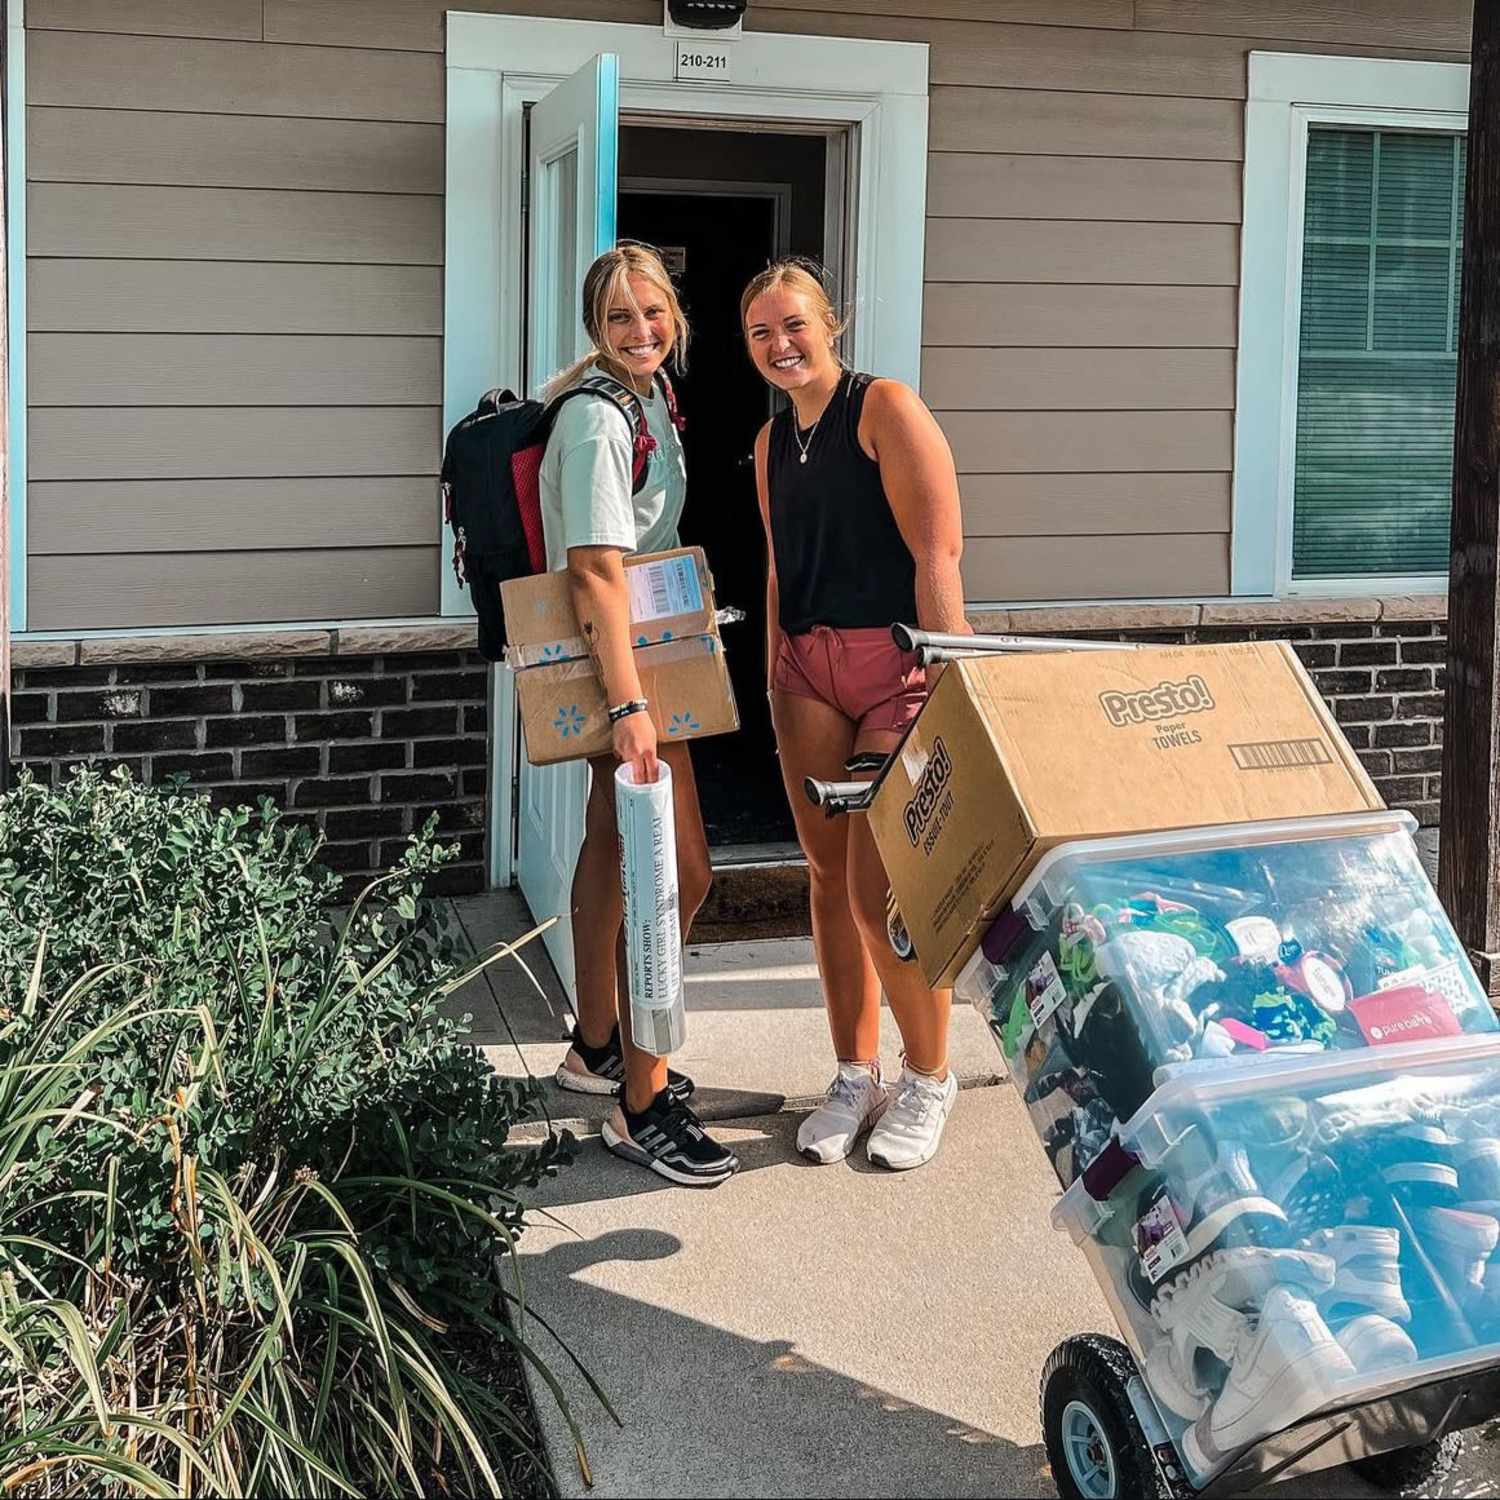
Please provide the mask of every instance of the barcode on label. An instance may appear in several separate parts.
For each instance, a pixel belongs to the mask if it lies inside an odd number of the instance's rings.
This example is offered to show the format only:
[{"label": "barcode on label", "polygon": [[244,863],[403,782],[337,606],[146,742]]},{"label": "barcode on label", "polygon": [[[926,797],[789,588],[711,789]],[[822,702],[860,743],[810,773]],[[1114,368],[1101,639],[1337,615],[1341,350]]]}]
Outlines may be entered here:
[{"label": "barcode on label", "polygon": [[1238,768],[1242,770],[1274,770],[1304,767],[1333,763],[1333,757],[1326,743],[1318,738],[1239,744],[1228,746]]},{"label": "barcode on label", "polygon": [[631,598],[631,619],[638,624],[671,616],[696,613],[703,609],[703,597],[694,558],[685,555],[636,565],[626,569]]}]

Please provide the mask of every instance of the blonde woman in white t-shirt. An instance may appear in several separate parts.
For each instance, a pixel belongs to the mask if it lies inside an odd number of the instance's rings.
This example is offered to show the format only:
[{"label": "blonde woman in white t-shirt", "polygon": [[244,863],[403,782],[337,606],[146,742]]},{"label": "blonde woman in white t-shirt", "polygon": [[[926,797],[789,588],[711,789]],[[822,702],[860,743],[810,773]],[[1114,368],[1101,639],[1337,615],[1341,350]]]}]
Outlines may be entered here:
[{"label": "blonde woman in white t-shirt", "polygon": [[689,328],[663,263],[649,247],[627,242],[597,258],[584,279],[582,313],[593,350],[548,386],[553,399],[580,381],[605,375],[628,389],[644,408],[652,446],[643,484],[632,494],[635,433],[612,399],[576,397],[559,409],[540,472],[540,494],[548,567],[569,573],[573,602],[604,684],[613,723],[613,754],[592,758],[584,838],[571,888],[579,1020],[555,1079],[565,1090],[621,1096],[601,1132],[607,1149],[674,1182],[692,1186],[713,1186],[735,1173],[739,1162],[708,1136],[687,1103],[694,1085],[659,1058],[631,1045],[613,773],[620,763],[633,763],[639,780],[656,780],[658,760],[669,766],[673,783],[681,921],[684,936],[708,890],[710,873],[707,844],[688,745],[659,743],[634,663],[624,556],[674,547],[685,494],[685,464],[663,365],[670,359],[680,368]]}]

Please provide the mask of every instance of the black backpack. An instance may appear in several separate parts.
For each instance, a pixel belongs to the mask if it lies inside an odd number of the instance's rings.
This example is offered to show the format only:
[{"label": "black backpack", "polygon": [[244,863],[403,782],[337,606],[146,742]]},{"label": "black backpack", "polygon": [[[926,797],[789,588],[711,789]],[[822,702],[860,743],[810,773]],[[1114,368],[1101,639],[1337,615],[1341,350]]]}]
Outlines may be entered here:
[{"label": "black backpack", "polygon": [[[601,373],[570,388],[550,403],[518,398],[508,389],[489,390],[447,436],[441,474],[444,515],[454,534],[453,566],[460,585],[469,584],[478,617],[480,653],[490,660],[501,660],[507,641],[499,586],[502,581],[547,570],[540,504],[539,472],[552,426],[563,403],[578,395],[591,395],[607,400],[618,409],[633,435],[632,494],[641,490],[656,441],[649,432],[643,403],[631,388]],[[663,372],[658,374],[674,426],[682,428],[672,387]]]}]

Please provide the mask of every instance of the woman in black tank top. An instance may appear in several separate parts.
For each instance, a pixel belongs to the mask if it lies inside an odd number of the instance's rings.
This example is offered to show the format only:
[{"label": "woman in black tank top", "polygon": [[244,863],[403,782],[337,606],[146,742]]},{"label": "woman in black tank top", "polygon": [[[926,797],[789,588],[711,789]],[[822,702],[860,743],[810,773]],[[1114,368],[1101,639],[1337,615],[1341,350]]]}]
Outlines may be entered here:
[{"label": "woman in black tank top", "polygon": [[[833,351],[841,326],[818,279],[798,263],[780,263],[753,279],[740,307],[750,356],[764,379],[792,402],[758,435],[755,452],[759,497],[768,538],[768,685],[784,779],[810,872],[814,944],[839,1068],[825,1100],[799,1127],[798,1150],[821,1163],[845,1158],[867,1127],[869,1160],[896,1169],[919,1166],[935,1154],[958,1088],[947,1055],[951,992],[927,988],[916,966],[899,961],[886,938],[888,880],[864,819],[824,819],[802,795],[803,779],[869,775],[894,749],[926,698],[925,673],[891,640],[890,625],[906,621],[937,632],[967,633],[959,569],[962,529],[953,459],[942,432],[916,393],[899,383],[846,370]],[[904,1066],[891,1092],[882,1084],[879,1029],[882,986],[902,1034]]]}]

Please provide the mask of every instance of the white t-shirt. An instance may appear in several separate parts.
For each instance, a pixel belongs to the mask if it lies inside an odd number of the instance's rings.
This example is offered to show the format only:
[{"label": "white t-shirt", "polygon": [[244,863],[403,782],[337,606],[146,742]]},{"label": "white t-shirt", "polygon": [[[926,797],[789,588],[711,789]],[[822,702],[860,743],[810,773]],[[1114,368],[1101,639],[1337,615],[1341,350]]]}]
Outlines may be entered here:
[{"label": "white t-shirt", "polygon": [[588,545],[615,546],[626,552],[654,552],[678,546],[677,530],[685,499],[686,476],[683,450],[663,393],[655,388],[645,404],[648,429],[656,440],[641,491],[631,496],[634,428],[605,397],[573,397],[562,406],[550,435],[539,474],[541,509],[548,570],[565,568],[569,548]]}]

